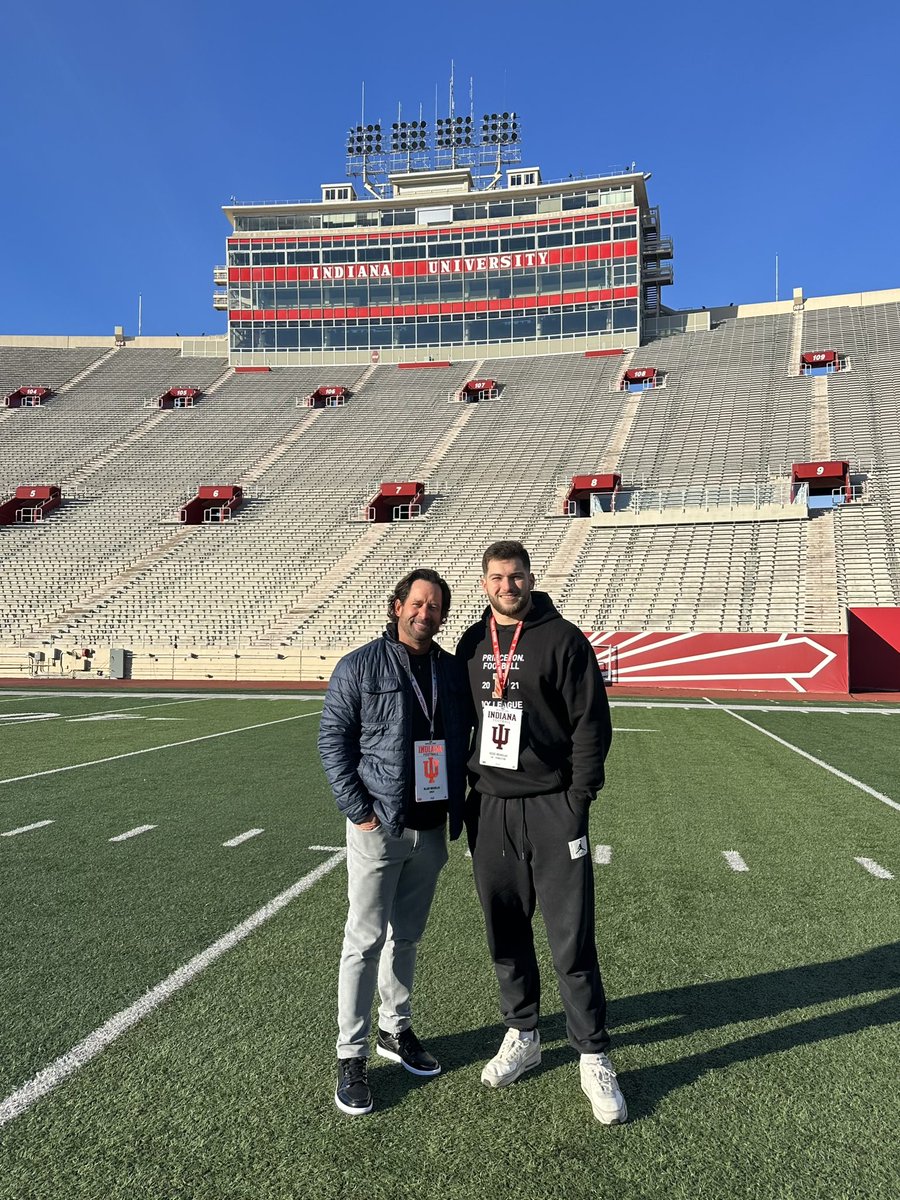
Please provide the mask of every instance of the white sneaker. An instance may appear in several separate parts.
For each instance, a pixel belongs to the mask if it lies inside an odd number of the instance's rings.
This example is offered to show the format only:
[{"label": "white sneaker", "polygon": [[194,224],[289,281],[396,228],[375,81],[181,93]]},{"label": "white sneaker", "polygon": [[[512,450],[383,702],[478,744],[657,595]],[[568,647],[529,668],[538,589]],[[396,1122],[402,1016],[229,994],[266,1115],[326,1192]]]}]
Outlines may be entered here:
[{"label": "white sneaker", "polygon": [[624,1097],[618,1086],[615,1072],[608,1056],[604,1054],[581,1054],[580,1059],[580,1072],[581,1088],[590,1101],[595,1119],[606,1125],[623,1124],[627,1119],[627,1109]]},{"label": "white sneaker", "polygon": [[526,1071],[538,1066],[541,1061],[540,1036],[537,1030],[526,1032],[508,1028],[497,1054],[484,1067],[481,1076],[481,1082],[489,1087],[496,1088],[507,1086],[513,1083]]}]

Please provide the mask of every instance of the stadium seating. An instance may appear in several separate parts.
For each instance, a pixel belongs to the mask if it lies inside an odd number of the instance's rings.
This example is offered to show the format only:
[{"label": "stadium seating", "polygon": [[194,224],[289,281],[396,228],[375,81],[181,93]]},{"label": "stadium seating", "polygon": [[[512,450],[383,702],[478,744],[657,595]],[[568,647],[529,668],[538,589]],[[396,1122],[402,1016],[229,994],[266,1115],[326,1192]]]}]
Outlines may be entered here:
[{"label": "stadium seating", "polygon": [[[386,597],[397,577],[415,565],[435,566],[455,590],[453,612],[445,637],[450,642],[483,606],[478,580],[483,546],[498,537],[521,537],[565,615],[589,630],[841,630],[846,604],[900,604],[900,445],[893,391],[900,355],[900,305],[884,304],[722,320],[707,331],[664,337],[623,356],[484,359],[431,370],[347,366],[328,369],[328,384],[348,387],[352,398],[343,408],[305,409],[294,405],[323,381],[320,367],[235,375],[222,358],[182,358],[173,350],[0,348],[0,388],[40,381],[57,393],[45,408],[11,411],[0,416],[0,491],[7,496],[22,483],[61,483],[64,505],[44,523],[0,530],[0,638],[5,644],[142,645],[341,649],[376,633],[383,626]],[[633,524],[563,517],[565,483],[575,474],[617,471],[625,489],[730,488],[762,493],[788,479],[791,462],[813,458],[814,449],[850,460],[858,501],[807,520],[736,519],[725,510],[704,523]],[[391,479],[425,480],[424,515],[398,524],[364,525],[347,514]],[[230,523],[180,528],[178,508],[200,485],[240,484],[247,502]],[[799,377],[791,362],[801,331],[803,344],[833,346],[851,359],[852,370],[823,378]],[[148,412],[141,402],[174,385],[198,387],[203,393],[193,409]],[[616,390],[624,365],[658,367],[667,387],[631,394]],[[475,376],[498,380],[500,395],[483,404],[449,405],[446,398]]]}]

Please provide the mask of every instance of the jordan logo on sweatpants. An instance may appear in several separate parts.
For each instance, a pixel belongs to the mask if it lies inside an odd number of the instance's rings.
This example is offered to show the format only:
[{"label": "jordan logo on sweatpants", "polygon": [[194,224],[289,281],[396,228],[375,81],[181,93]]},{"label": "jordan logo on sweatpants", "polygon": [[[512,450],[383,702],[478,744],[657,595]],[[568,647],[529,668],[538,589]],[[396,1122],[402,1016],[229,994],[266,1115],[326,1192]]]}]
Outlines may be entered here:
[{"label": "jordan logo on sweatpants", "polygon": [[587,836],[583,836],[575,840],[569,841],[568,845],[571,859],[574,860],[586,856],[588,852]]}]

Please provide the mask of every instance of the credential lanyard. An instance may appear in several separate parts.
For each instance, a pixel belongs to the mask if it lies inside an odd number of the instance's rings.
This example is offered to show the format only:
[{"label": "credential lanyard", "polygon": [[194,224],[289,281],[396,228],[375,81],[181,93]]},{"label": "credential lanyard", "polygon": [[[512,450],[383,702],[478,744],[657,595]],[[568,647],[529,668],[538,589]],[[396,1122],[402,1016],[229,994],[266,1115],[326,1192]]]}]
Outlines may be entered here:
[{"label": "credential lanyard", "polygon": [[490,622],[491,636],[495,667],[495,677],[496,683],[495,698],[505,698],[506,685],[513,658],[523,627],[523,621],[518,621],[507,657],[506,667],[503,671],[501,664],[501,657],[496,620],[492,612]]},{"label": "credential lanyard", "polygon": [[431,679],[433,708],[430,712],[424,696],[407,659],[406,668],[413,691],[426,718],[429,722],[431,739],[434,739],[434,719],[436,714],[438,699],[438,688],[436,668],[434,655],[431,654]]}]

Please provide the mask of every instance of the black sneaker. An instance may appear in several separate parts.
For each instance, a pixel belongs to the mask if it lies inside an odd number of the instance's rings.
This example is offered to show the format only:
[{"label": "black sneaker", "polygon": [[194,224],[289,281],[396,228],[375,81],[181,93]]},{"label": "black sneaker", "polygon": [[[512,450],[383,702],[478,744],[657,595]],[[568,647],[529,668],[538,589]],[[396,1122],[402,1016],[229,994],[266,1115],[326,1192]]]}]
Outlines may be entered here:
[{"label": "black sneaker", "polygon": [[422,1045],[410,1027],[395,1035],[391,1034],[379,1028],[376,1046],[376,1051],[380,1056],[399,1063],[408,1071],[418,1076],[435,1076],[441,1072],[440,1064]]},{"label": "black sneaker", "polygon": [[335,1095],[335,1104],[346,1115],[360,1115],[370,1113],[374,1106],[367,1078],[367,1059],[363,1057],[338,1059],[338,1077]]}]

